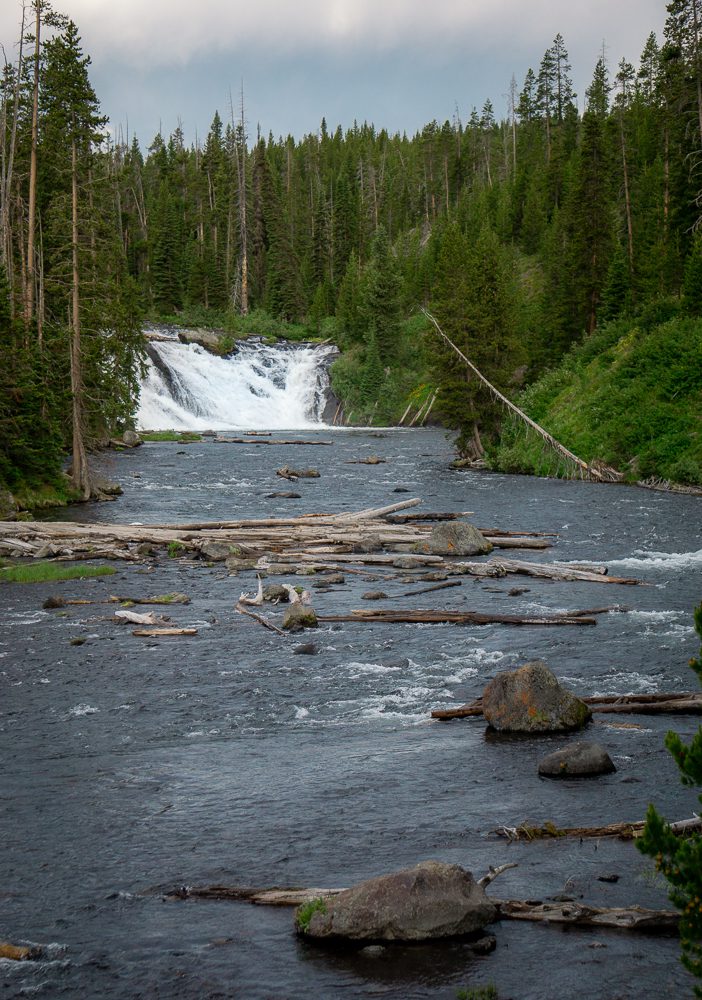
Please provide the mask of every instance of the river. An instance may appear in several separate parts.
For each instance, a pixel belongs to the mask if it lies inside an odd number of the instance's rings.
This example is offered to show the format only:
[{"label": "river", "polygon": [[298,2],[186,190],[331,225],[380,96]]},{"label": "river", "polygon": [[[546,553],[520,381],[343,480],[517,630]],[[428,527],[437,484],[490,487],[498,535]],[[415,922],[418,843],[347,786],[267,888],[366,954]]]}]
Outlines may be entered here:
[{"label": "river", "polygon": [[[671,819],[691,815],[697,796],[682,787],[662,740],[670,725],[689,738],[698,724],[692,717],[600,717],[587,734],[607,747],[618,772],[593,781],[551,782],[536,775],[539,758],[574,737],[490,738],[482,720],[432,723],[429,712],[477,697],[494,673],[542,656],[562,681],[581,694],[694,689],[695,680],[686,662],[698,649],[691,612],[702,596],[700,499],[633,488],[449,470],[450,443],[439,429],[385,432],[306,430],[303,437],[334,440],[333,447],[155,443],[102,458],[103,467],[126,488],[116,503],[83,505],[53,515],[71,519],[150,523],[359,509],[403,499],[397,487],[424,500],[424,509],[466,511],[478,526],[559,533],[556,548],[526,558],[605,562],[614,573],[643,579],[642,588],[516,579],[527,591],[510,597],[511,581],[463,579],[462,587],[421,597],[422,606],[525,612],[618,605],[629,610],[604,615],[591,628],[532,628],[338,624],[318,629],[316,656],[294,655],[298,640],[270,634],[232,610],[241,591],[256,588],[253,574],[230,578],[219,566],[192,568],[175,559],[118,568],[118,576],[48,585],[1,585],[0,748],[3,763],[0,802],[0,938],[48,945],[48,959],[35,963],[0,962],[2,996],[104,998],[455,998],[459,989],[493,982],[502,1000],[653,998],[691,996],[691,982],[678,962],[678,940],[617,932],[560,929],[508,922],[494,926],[497,950],[477,959],[462,942],[390,948],[375,956],[321,951],[295,939],[291,911],[218,901],[167,901],[163,891],[186,884],[343,886],[429,858],[459,863],[482,875],[491,863],[518,862],[490,887],[495,897],[540,899],[562,894],[597,905],[667,906],[662,881],[630,842],[562,840],[509,844],[490,831],[524,822],[584,825],[642,818],[650,799]],[[200,628],[196,638],[138,640],[100,604],[44,611],[45,596],[102,599],[113,593],[158,593],[185,590],[193,603],[168,610],[175,622]],[[319,613],[362,606],[361,593],[379,585],[348,574],[344,585],[313,599]],[[274,475],[283,463],[319,466],[321,478],[297,483],[300,500],[268,499],[267,494],[290,487]],[[387,460],[375,466],[348,464],[374,453]],[[405,588],[396,580],[381,585],[394,594]]]}]

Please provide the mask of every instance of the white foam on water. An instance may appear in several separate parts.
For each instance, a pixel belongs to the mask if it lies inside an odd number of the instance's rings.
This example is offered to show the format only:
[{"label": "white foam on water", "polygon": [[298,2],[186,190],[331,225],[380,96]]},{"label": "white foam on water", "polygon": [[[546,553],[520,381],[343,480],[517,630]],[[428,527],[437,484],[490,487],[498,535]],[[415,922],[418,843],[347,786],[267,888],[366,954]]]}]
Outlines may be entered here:
[{"label": "white foam on water", "polygon": [[242,344],[235,355],[223,358],[212,355],[198,345],[173,342],[152,342],[150,349],[158,358],[157,364],[149,357],[147,372],[141,388],[137,425],[141,429],[205,430],[250,429],[301,429],[320,427],[328,382],[326,363],[334,348],[303,345],[282,347],[257,344]]},{"label": "white foam on water", "polygon": [[681,616],[681,612],[672,610],[650,611],[633,610],[628,612],[629,618],[638,619],[647,622],[653,623],[658,622],[666,622],[674,620]]},{"label": "white foam on water", "polygon": [[702,548],[696,551],[683,553],[671,553],[641,550],[635,550],[632,556],[617,560],[607,560],[607,566],[614,567],[643,571],[648,570],[670,572],[679,572],[702,569]]},{"label": "white foam on water", "polygon": [[402,671],[402,667],[395,665],[386,666],[381,664],[356,662],[351,662],[345,665],[350,672],[348,676],[352,679],[358,679],[365,675],[380,675]]},{"label": "white foam on water", "polygon": [[97,707],[82,703],[70,709],[67,714],[67,718],[79,718],[97,713],[100,711]]},{"label": "white foam on water", "polygon": [[[650,694],[658,693],[659,688],[657,683],[652,679],[636,672],[619,672],[611,675],[606,679],[606,686],[599,688],[593,692],[593,697],[600,697],[616,695],[641,693]],[[576,678],[569,678],[574,684],[579,680]]]}]

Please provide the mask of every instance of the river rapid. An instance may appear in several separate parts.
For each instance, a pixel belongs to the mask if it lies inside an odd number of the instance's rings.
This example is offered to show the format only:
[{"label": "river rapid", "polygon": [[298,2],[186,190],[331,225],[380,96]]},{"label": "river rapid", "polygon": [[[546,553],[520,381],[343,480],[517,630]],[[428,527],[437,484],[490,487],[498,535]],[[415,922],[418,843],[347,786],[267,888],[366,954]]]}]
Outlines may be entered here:
[{"label": "river rapid", "polygon": [[[334,624],[315,632],[316,656],[295,655],[299,637],[279,637],[233,611],[239,593],[256,589],[254,573],[230,578],[220,565],[195,567],[165,557],[154,566],[119,565],[117,576],[49,585],[2,585],[0,649],[0,830],[0,939],[42,944],[47,959],[34,963],[0,961],[2,997],[151,998],[455,998],[459,989],[493,982],[502,1000],[616,1000],[691,996],[691,982],[678,961],[678,940],[621,932],[559,929],[507,921],[493,927],[498,947],[479,958],[461,941],[387,949],[376,955],[322,951],[295,939],[291,911],[221,901],[167,900],[164,891],[188,884],[343,886],[430,858],[459,863],[482,875],[490,864],[519,863],[490,886],[494,897],[542,899],[563,894],[595,905],[668,906],[664,884],[630,842],[560,840],[510,844],[490,831],[523,822],[589,825],[642,818],[650,799],[671,819],[690,816],[698,799],[681,785],[662,739],[671,726],[689,739],[700,721],[691,717],[599,716],[586,734],[607,747],[618,772],[592,781],[549,782],[536,774],[540,757],[578,736],[519,739],[489,736],[481,719],[434,723],[428,713],[477,697],[494,673],[542,656],[562,681],[582,695],[695,689],[687,661],[698,649],[691,612],[702,597],[702,500],[640,489],[449,470],[451,445],[441,430],[304,431],[309,440],[333,438],[334,447],[155,443],[101,459],[105,471],[125,487],[116,503],[84,505],[54,514],[59,518],[127,523],[224,519],[359,509],[403,499],[397,488],[423,499],[425,510],[472,511],[477,526],[559,533],[552,551],[525,553],[527,559],[606,563],[615,575],[639,577],[647,586],[560,584],[528,578],[463,581],[461,587],[381,606],[474,609],[524,613],[617,605],[630,610],[601,615],[595,628],[541,628]],[[198,626],[197,637],[160,640],[137,639],[100,604],[41,610],[47,595],[97,599],[113,594],[147,594],[186,591],[193,603],[167,609],[176,624]],[[347,573],[345,584],[313,598],[318,613],[362,607],[361,593],[380,587],[392,595],[407,589],[401,580],[375,581]],[[268,499],[267,494],[290,487],[274,475],[283,463],[320,467],[321,478],[295,484],[300,500]],[[377,466],[348,464],[372,453],[387,459]]]}]

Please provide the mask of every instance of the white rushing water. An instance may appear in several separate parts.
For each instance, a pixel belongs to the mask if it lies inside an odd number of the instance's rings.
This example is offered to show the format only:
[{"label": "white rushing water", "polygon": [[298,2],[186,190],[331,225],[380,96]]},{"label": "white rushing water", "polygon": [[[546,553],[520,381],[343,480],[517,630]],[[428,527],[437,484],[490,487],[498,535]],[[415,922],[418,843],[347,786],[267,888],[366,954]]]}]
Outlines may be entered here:
[{"label": "white rushing water", "polygon": [[243,343],[232,357],[223,358],[212,355],[199,346],[173,341],[153,341],[149,347],[159,360],[149,357],[147,374],[142,384],[136,425],[143,430],[295,429],[312,428],[320,425],[328,386],[327,361],[334,348],[305,345],[271,345]]}]

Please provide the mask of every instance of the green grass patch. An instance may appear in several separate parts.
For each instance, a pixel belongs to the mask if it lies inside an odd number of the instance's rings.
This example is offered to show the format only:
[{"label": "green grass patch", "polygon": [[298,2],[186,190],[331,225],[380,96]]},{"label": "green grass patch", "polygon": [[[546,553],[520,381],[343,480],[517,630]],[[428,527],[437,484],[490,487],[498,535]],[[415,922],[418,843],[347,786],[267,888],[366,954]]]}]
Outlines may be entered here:
[{"label": "green grass patch", "polygon": [[8,566],[0,569],[0,582],[13,583],[37,583],[113,575],[116,571],[113,567],[105,565],[71,564],[41,561]]},{"label": "green grass patch", "polygon": [[456,1000],[498,1000],[498,995],[496,987],[492,983],[483,987],[463,988],[458,990],[456,994]]},{"label": "green grass patch", "polygon": [[202,441],[202,435],[196,432],[192,432],[186,431],[182,432],[171,430],[140,432],[140,435],[143,441],[152,442],[176,442],[182,444],[198,443]]},{"label": "green grass patch", "polygon": [[[599,460],[624,472],[631,481],[652,477],[696,485],[702,484],[702,320],[674,318],[653,327],[642,321],[618,321],[605,326],[572,350],[560,365],[526,390],[518,401],[525,411],[558,440],[585,461]],[[491,466],[501,471],[559,475],[558,460],[544,448],[542,441],[515,419],[504,426],[499,446],[491,456]]]},{"label": "green grass patch", "polygon": [[317,912],[324,914],[328,911],[325,900],[320,896],[300,906],[295,917],[297,928],[307,934],[313,914]]}]

